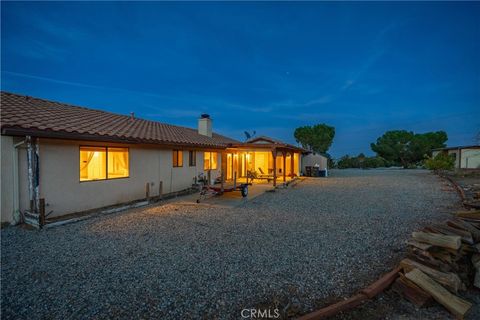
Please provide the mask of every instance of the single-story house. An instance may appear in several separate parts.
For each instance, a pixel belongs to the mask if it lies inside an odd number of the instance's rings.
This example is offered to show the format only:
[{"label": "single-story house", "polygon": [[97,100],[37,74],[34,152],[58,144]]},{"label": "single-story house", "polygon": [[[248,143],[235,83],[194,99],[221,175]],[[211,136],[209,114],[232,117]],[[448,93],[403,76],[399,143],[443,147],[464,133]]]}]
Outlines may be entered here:
[{"label": "single-story house", "polygon": [[472,145],[470,146],[464,146],[441,148],[432,150],[432,156],[434,157],[440,153],[446,153],[454,157],[455,161],[455,169],[480,169],[480,145]]},{"label": "single-story house", "polygon": [[244,143],[213,132],[211,118],[205,114],[199,117],[197,129],[178,126],[137,118],[132,114],[128,116],[10,93],[2,92],[0,109],[1,151],[0,164],[1,186],[1,222],[20,222],[23,213],[37,214],[43,209],[50,218],[173,193],[191,188],[202,175],[211,179],[239,180],[250,178],[249,182],[263,181],[275,184],[279,181],[287,181],[300,174],[300,157],[303,149],[265,137],[256,138]]}]

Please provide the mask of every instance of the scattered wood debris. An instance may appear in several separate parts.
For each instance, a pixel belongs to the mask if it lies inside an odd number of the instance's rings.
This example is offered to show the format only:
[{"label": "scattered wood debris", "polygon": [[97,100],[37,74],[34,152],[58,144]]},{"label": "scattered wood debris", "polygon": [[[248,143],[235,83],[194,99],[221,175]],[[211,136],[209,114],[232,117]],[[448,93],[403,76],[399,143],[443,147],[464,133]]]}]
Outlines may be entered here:
[{"label": "scattered wood debris", "polygon": [[440,224],[433,224],[418,232],[413,232],[412,238],[406,242],[409,248],[408,257],[400,262],[401,272],[399,277],[392,286],[393,290],[418,307],[429,305],[434,300],[441,304],[457,318],[463,318],[471,307],[471,303],[460,298],[458,294],[472,286],[480,288],[480,210],[456,211],[453,218]]}]

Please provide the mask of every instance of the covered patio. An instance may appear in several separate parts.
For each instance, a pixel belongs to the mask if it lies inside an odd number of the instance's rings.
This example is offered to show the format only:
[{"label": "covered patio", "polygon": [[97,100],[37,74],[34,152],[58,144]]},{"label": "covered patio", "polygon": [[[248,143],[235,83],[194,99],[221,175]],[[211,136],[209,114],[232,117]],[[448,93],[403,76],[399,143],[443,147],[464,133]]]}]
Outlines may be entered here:
[{"label": "covered patio", "polygon": [[222,158],[222,168],[226,182],[237,180],[236,181],[242,183],[247,182],[257,184],[261,183],[266,184],[273,184],[274,187],[278,183],[288,182],[298,176],[300,172],[300,156],[303,149],[282,142],[271,138],[264,136],[252,139],[244,143],[233,145],[226,149]]}]

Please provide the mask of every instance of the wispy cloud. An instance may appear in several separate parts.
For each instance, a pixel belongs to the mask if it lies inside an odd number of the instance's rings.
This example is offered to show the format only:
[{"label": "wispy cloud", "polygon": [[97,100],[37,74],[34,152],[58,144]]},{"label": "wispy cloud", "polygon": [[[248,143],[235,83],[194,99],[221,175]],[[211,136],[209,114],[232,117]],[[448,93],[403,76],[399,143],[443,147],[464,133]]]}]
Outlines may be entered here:
[{"label": "wispy cloud", "polygon": [[59,79],[29,74],[10,71],[6,70],[2,70],[0,73],[17,77],[32,79],[35,80],[49,82],[69,86],[88,88],[103,90],[114,91],[144,95],[148,96],[161,98],[174,99],[174,97],[149,92],[132,90],[128,89],[113,87],[95,85],[78,82]]},{"label": "wispy cloud", "polygon": [[5,74],[23,78],[27,78],[41,81],[45,81],[64,85],[72,86],[89,88],[102,89],[106,89],[111,90],[115,88],[113,88],[105,87],[76,82],[68,81],[57,79],[46,77],[28,74],[22,73],[3,70],[2,69],[2,74]]},{"label": "wispy cloud", "polygon": [[19,13],[11,13],[16,15],[15,19],[26,26],[34,26],[35,32],[29,33],[22,33],[11,39],[11,42],[7,49],[12,50],[19,55],[39,60],[49,59],[63,62],[68,54],[68,48],[74,46],[87,38],[90,34],[80,25],[76,25],[72,22],[68,23],[62,22],[52,17],[38,14],[31,14],[27,16]]}]

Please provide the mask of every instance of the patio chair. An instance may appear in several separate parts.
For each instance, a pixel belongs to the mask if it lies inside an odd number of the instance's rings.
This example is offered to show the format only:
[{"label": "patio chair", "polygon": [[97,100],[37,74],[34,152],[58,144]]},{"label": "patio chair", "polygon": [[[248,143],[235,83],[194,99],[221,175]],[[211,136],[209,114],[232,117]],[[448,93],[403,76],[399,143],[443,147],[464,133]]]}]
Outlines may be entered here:
[{"label": "patio chair", "polygon": [[[264,173],[264,172],[260,166],[258,169],[260,173],[260,175],[258,175],[258,178],[261,179],[267,179],[268,183],[269,181],[274,179],[273,174],[268,174]],[[272,172],[274,171],[272,170],[271,170]]]}]

